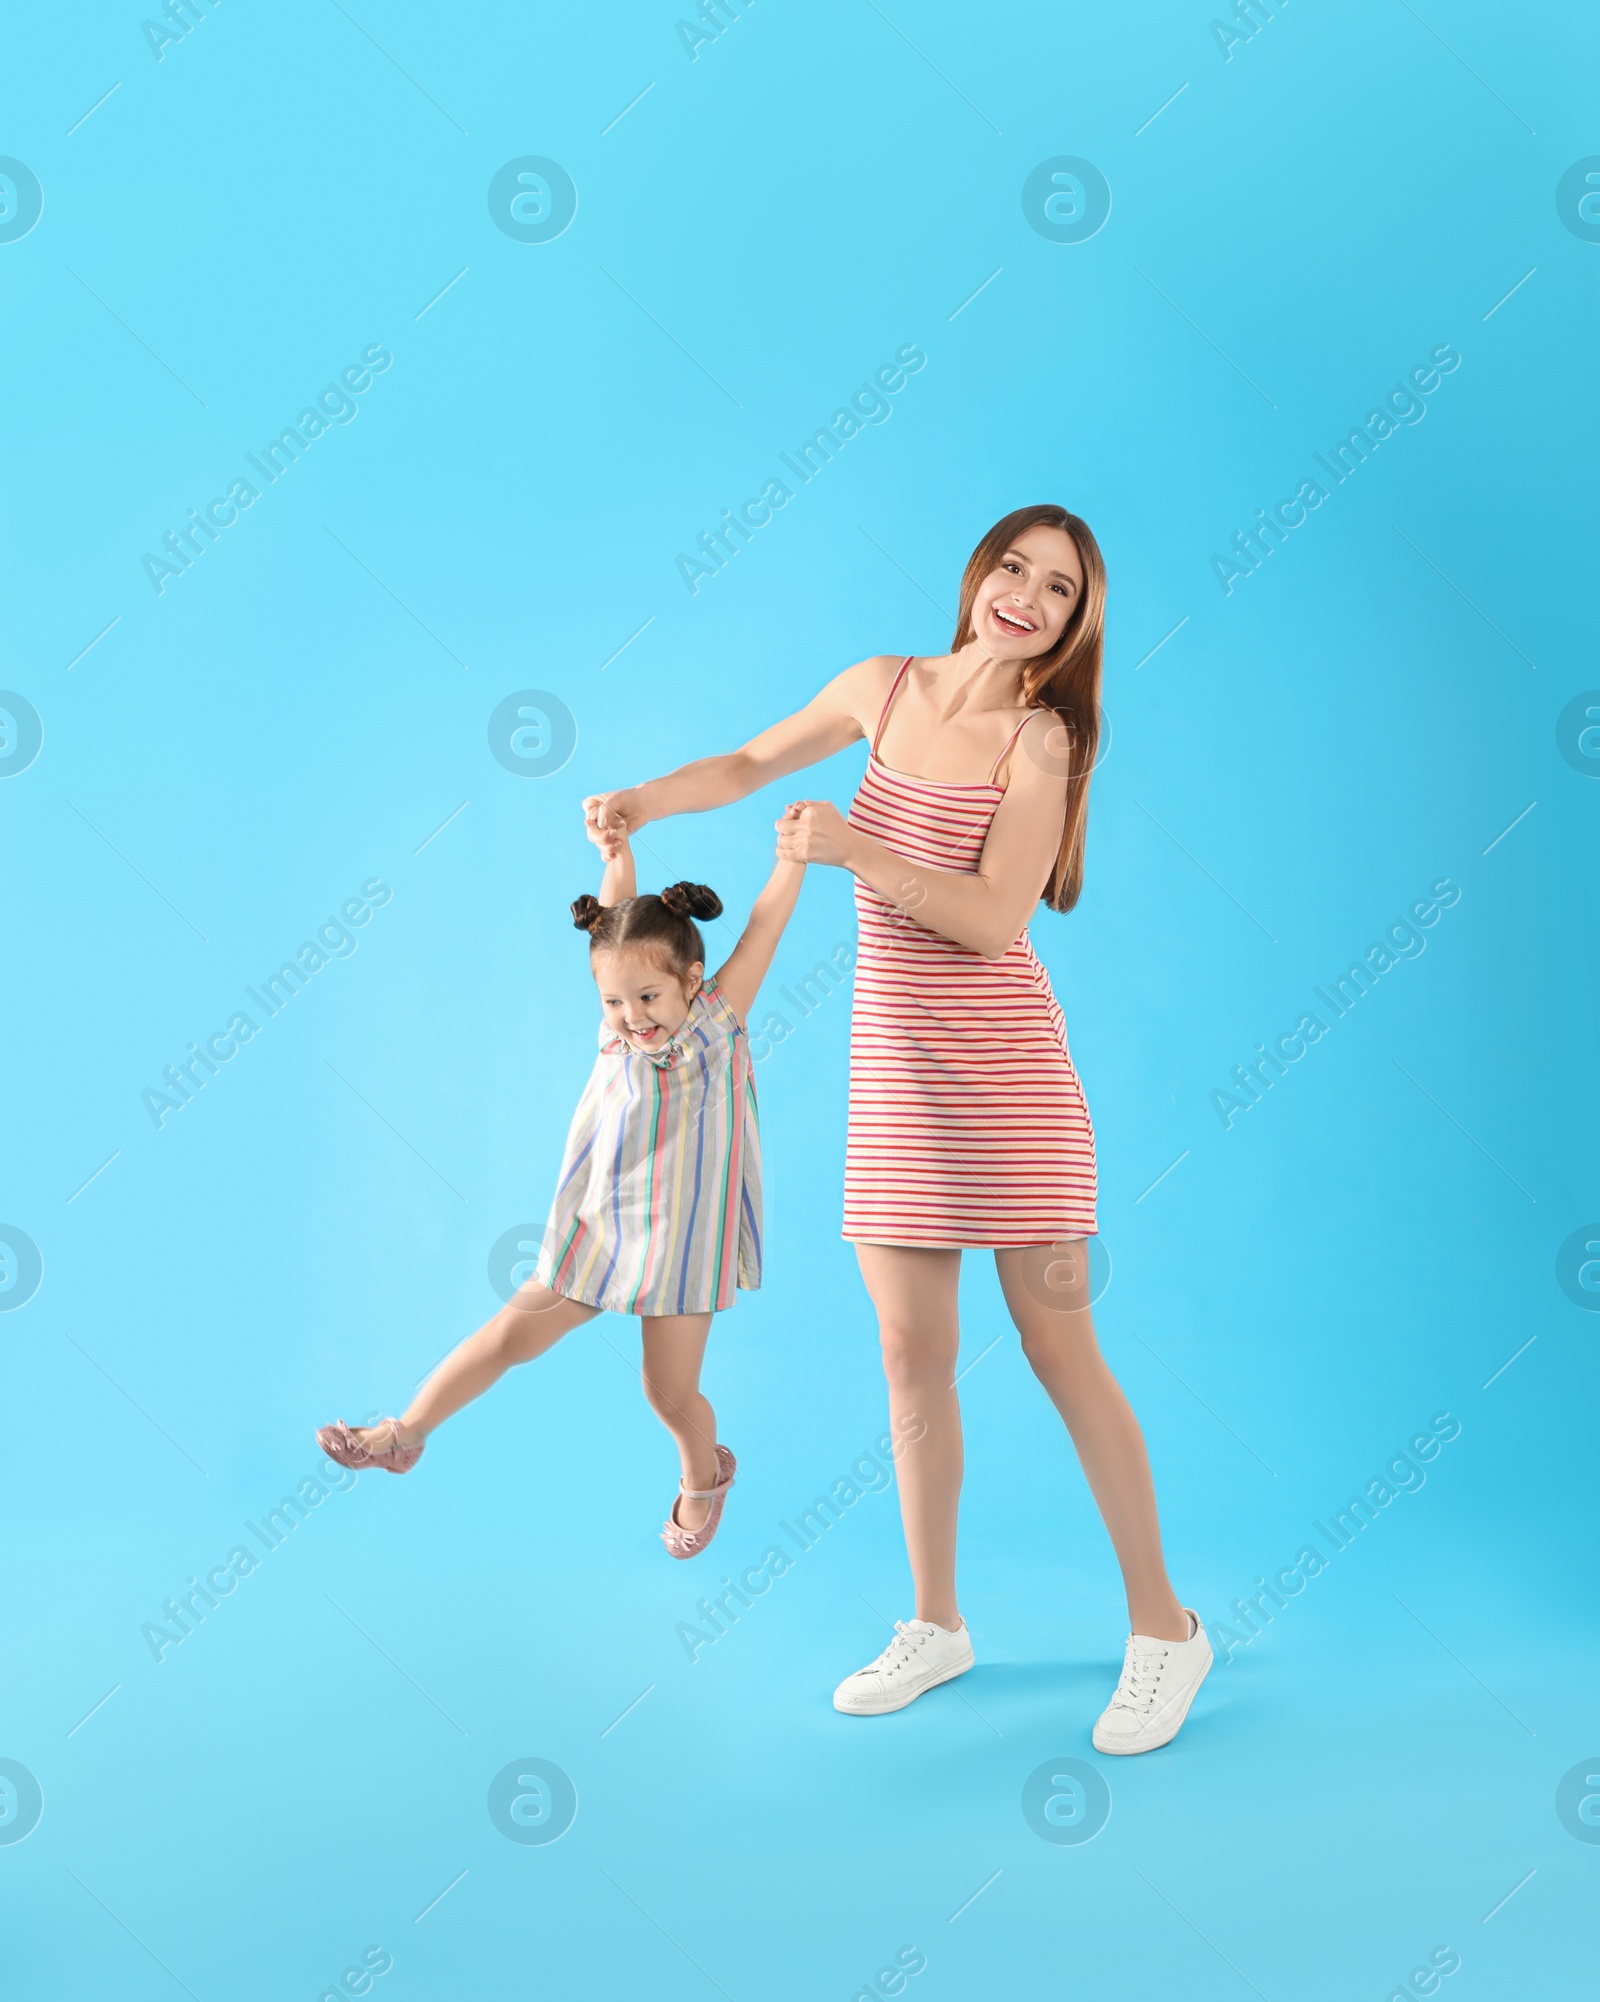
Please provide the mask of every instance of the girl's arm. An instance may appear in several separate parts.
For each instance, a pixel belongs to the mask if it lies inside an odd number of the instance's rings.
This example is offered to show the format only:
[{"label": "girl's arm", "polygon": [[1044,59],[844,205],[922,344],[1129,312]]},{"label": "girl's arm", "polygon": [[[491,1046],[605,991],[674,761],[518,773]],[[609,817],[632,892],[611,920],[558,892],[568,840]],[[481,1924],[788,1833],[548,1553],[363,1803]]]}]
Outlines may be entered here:
[{"label": "girl's arm", "polygon": [[1028,734],[1042,729],[1031,721],[1020,739],[1007,790],[996,812],[976,872],[936,870],[910,861],[856,829],[829,802],[802,801],[777,823],[779,857],[844,867],[919,924],[993,960],[1002,956],[1019,936],[1042,895],[1059,849],[1066,809],[1066,779],[1025,753]]},{"label": "girl's arm", "polygon": [[605,865],[598,897],[600,905],[607,907],[633,898],[636,894],[636,877],[634,861],[626,834],[614,838],[606,852]]},{"label": "girl's arm", "polygon": [[805,872],[803,862],[780,858],[752,909],[748,923],[731,956],[715,976],[717,985],[742,1023],[748,1018],[761,984],[768,971],[778,943],[796,904]]},{"label": "girl's arm", "polygon": [[872,697],[880,693],[889,657],[877,657],[852,666],[829,683],[804,709],[770,727],[733,753],[698,760],[644,784],[585,798],[584,809],[589,837],[607,854],[611,840],[635,832],[648,822],[687,812],[705,811],[731,803],[775,779],[820,761],[868,733],[862,718],[873,714]]}]

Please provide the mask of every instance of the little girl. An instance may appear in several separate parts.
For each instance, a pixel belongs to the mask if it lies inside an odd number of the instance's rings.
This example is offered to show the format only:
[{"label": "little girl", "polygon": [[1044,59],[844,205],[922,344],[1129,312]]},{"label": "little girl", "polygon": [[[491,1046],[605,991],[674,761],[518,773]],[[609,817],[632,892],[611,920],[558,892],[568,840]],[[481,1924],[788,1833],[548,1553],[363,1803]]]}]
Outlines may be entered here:
[{"label": "little girl", "polygon": [[516,1364],[530,1360],[603,1309],[636,1314],[642,1319],[644,1394],[678,1445],[683,1474],[661,1537],[672,1556],[688,1559],[706,1548],[716,1531],[737,1463],[717,1438],[714,1412],[698,1386],[712,1315],[761,1282],[761,1174],[756,1096],[745,1021],[799,893],[805,865],[779,860],[731,957],[711,981],[704,980],[705,946],[695,919],[717,918],[723,906],[713,890],[685,882],[639,897],[628,840],[608,841],[599,897],[583,895],[571,906],[575,925],[590,935],[590,961],[603,1009],[599,1056],[576,1111],[534,1281],[440,1364],[403,1416],[358,1429],[339,1421],[316,1434],[324,1451],[340,1465],[405,1473],[415,1465],[432,1430]]}]

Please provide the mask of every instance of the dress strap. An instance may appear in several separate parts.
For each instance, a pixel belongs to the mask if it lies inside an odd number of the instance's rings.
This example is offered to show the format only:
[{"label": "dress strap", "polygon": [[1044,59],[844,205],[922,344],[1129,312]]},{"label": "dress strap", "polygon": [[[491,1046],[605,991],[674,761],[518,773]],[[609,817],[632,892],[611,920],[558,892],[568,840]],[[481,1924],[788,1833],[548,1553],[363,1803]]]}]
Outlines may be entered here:
[{"label": "dress strap", "polygon": [[1012,732],[1001,752],[994,762],[987,783],[992,786],[996,784],[998,771],[1015,745],[1023,730],[1038,711],[1031,708]]},{"label": "dress strap", "polygon": [[883,729],[886,723],[890,707],[906,673],[915,656],[907,656],[902,662],[883,705],[871,745],[872,754],[876,756]]}]

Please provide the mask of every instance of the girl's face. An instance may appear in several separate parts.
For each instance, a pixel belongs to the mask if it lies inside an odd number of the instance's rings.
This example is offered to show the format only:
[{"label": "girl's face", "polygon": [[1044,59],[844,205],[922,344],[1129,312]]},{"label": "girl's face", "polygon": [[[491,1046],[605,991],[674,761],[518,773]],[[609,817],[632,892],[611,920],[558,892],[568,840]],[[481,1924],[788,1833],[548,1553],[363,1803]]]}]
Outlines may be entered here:
[{"label": "girl's face", "polygon": [[608,1027],[637,1050],[659,1055],[686,1019],[693,999],[701,984],[704,966],[695,962],[682,977],[663,967],[659,960],[645,951],[626,947],[592,953],[591,964]]},{"label": "girl's face", "polygon": [[1047,653],[1056,645],[1080,601],[1083,588],[1083,568],[1074,540],[1066,531],[1041,524],[1027,529],[1002,555],[996,567],[978,586],[971,617],[976,641],[992,659],[1021,661]]}]

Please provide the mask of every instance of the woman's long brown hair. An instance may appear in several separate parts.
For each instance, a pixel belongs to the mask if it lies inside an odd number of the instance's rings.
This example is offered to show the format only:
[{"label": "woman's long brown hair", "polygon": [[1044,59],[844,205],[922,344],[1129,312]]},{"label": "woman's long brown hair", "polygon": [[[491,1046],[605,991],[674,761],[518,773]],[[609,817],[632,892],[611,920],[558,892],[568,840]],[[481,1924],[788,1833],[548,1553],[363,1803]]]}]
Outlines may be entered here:
[{"label": "woman's long brown hair", "polygon": [[1098,748],[1106,586],[1105,562],[1088,524],[1061,506],[1042,504],[1017,509],[995,524],[975,547],[964,572],[952,653],[973,640],[972,608],[979,587],[1021,535],[1040,525],[1065,531],[1077,547],[1083,574],[1082,595],[1056,645],[1047,653],[1022,663],[1022,695],[1027,706],[1053,709],[1064,723],[1069,762],[1066,813],[1060,849],[1044,891],[1044,902],[1055,911],[1070,912],[1080,896],[1083,878],[1089,783]]}]

